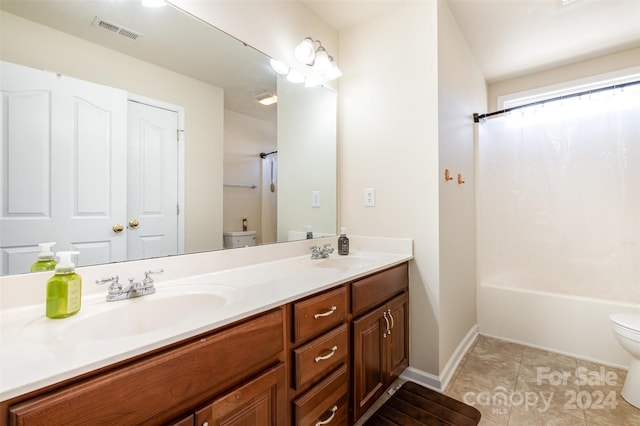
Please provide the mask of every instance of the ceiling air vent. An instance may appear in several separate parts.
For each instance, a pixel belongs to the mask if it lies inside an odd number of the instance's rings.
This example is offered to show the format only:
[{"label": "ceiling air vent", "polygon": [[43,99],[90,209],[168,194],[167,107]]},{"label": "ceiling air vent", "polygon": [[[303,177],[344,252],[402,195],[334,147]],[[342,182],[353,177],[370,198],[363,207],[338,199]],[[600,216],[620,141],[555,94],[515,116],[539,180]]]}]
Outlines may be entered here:
[{"label": "ceiling air vent", "polygon": [[121,36],[130,40],[136,40],[142,36],[141,34],[117,24],[110,22],[99,17],[96,17],[93,22],[93,25],[104,30]]}]

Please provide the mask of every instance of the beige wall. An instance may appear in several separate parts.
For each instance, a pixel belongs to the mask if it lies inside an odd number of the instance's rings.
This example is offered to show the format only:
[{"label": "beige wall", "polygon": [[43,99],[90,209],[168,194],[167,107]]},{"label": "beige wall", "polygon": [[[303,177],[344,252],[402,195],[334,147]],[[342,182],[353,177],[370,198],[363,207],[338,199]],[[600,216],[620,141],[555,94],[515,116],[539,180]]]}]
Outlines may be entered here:
[{"label": "beige wall", "polygon": [[607,73],[627,68],[640,66],[640,48],[634,48],[611,54],[600,56],[595,58],[574,63],[494,83],[488,86],[488,112],[494,111],[498,109],[496,101],[499,96],[515,93],[588,77]]},{"label": "beige wall", "polygon": [[185,251],[190,252],[222,248],[222,170],[223,148],[223,91],[218,88],[85,41],[4,12],[0,12],[0,36],[1,40],[0,59],[39,69],[45,69],[89,81],[126,90],[130,92],[185,107],[185,161],[187,165],[185,179]]},{"label": "beige wall", "polygon": [[[443,371],[460,343],[471,329],[476,326],[476,263],[475,240],[475,162],[473,113],[483,108],[486,102],[486,87],[484,78],[446,2],[438,1],[438,120],[440,201],[439,205],[440,217],[440,285],[439,372]],[[454,179],[447,182],[444,178],[445,168],[449,170]],[[457,173],[462,175],[465,184],[457,184]]]},{"label": "beige wall", "polygon": [[[438,374],[439,275],[439,216],[437,44],[437,2],[408,2],[378,18],[340,33],[341,68],[345,75],[340,80],[340,113],[339,175],[340,223],[349,228],[351,234],[410,238],[414,240],[415,261],[410,264],[410,362],[413,367],[434,374]],[[363,207],[363,192],[365,187],[375,187],[376,207]]]}]

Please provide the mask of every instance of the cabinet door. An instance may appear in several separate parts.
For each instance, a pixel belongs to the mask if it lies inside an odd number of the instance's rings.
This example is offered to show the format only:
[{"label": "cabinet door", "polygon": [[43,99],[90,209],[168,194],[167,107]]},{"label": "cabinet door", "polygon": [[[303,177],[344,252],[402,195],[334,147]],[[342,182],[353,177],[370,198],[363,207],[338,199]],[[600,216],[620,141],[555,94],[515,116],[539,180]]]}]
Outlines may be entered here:
[{"label": "cabinet door", "polygon": [[285,370],[284,364],[280,364],[265,373],[217,399],[212,403],[196,413],[196,426],[232,426],[274,426],[284,424],[286,411]]},{"label": "cabinet door", "polygon": [[386,340],[387,349],[386,366],[386,387],[388,387],[402,372],[408,365],[408,315],[409,311],[408,304],[408,294],[406,293],[398,296],[387,303],[386,308],[387,316],[390,322],[390,333],[388,333]]},{"label": "cabinet door", "polygon": [[382,306],[359,318],[353,322],[353,362],[354,379],[353,383],[354,405],[354,420],[358,419],[375,401],[385,391],[385,377],[386,337],[387,323],[383,317],[386,313],[386,307]]}]

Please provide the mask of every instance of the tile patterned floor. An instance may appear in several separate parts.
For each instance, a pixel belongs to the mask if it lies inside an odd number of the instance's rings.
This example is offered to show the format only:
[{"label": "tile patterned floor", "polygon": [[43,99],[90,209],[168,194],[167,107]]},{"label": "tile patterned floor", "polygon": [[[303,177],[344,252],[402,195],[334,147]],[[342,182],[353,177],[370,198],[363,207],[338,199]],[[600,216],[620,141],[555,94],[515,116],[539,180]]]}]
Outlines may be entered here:
[{"label": "tile patterned floor", "polygon": [[[640,426],[640,410],[627,403],[620,395],[626,375],[625,371],[534,348],[483,336],[479,336],[456,370],[445,394],[473,405],[482,412],[481,426],[516,426],[545,425],[562,426],[567,425],[590,426]],[[386,393],[370,411],[374,411],[390,396]],[[361,425],[368,414],[356,424]]]}]

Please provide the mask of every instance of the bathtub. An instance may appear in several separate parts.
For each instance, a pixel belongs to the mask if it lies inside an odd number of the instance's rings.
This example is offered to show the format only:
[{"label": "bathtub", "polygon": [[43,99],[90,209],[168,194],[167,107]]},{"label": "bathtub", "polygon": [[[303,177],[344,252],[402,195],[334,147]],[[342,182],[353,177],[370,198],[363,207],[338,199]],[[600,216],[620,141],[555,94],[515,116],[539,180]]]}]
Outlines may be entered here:
[{"label": "bathtub", "polygon": [[605,299],[569,295],[556,292],[528,290],[517,283],[506,283],[502,280],[479,282],[477,290],[478,331],[482,334],[568,355],[610,366],[627,369],[630,361],[630,356],[615,339],[611,329],[609,315],[616,312],[637,312],[640,308],[639,303],[628,303]]}]

